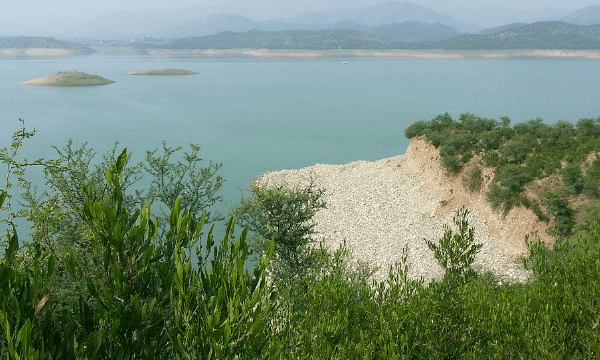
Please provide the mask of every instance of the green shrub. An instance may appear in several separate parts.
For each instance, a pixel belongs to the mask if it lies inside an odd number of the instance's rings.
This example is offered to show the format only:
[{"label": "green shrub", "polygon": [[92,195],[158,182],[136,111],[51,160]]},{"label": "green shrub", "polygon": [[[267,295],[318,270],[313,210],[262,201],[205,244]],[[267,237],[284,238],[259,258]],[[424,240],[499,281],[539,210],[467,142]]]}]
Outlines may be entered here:
[{"label": "green shrub", "polygon": [[505,216],[514,206],[518,206],[521,202],[521,198],[520,194],[513,191],[505,187],[500,186],[496,185],[492,185],[488,194],[488,198],[493,209],[496,210],[502,210]]},{"label": "green shrub", "polygon": [[480,167],[476,167],[468,172],[463,178],[463,184],[472,192],[480,192],[482,188],[483,184],[483,180],[482,171]]},{"label": "green shrub", "polygon": [[314,233],[314,225],[312,218],[318,210],[326,206],[322,199],[323,191],[311,184],[304,188],[294,189],[284,186],[264,187],[252,186],[250,197],[242,201],[235,211],[240,223],[260,236],[256,240],[256,246],[260,251],[273,238],[275,242],[275,255],[272,261],[272,269],[276,279],[286,283],[302,279],[310,267],[311,261],[308,245],[311,240],[310,236]]},{"label": "green shrub", "polygon": [[570,235],[575,224],[575,213],[568,201],[559,195],[548,190],[545,194],[546,199],[545,204],[551,214],[554,215],[555,220],[554,229],[555,234],[562,237],[566,237]]},{"label": "green shrub", "polygon": [[578,134],[595,138],[600,138],[600,118],[593,119],[589,118],[583,118],[578,121],[576,126]]},{"label": "green shrub", "polygon": [[454,219],[454,223],[458,228],[458,233],[454,233],[449,227],[446,227],[443,238],[437,244],[432,241],[426,241],[427,245],[434,253],[435,258],[445,271],[445,279],[450,282],[458,284],[463,282],[472,277],[474,272],[472,266],[475,259],[475,255],[481,250],[482,244],[475,244],[474,233],[474,228],[469,227],[467,218],[469,211],[463,207],[457,211]]},{"label": "green shrub", "polygon": [[500,134],[496,131],[490,131],[479,134],[479,146],[481,150],[486,151],[496,150],[499,149],[501,142]]},{"label": "green shrub", "polygon": [[495,175],[495,180],[499,182],[501,186],[516,194],[520,193],[528,182],[532,180],[527,168],[515,165],[507,165],[498,171]]},{"label": "green shrub", "polygon": [[421,136],[426,135],[428,132],[428,123],[424,121],[418,121],[411,124],[405,129],[404,133],[405,137],[410,139]]},{"label": "green shrub", "polygon": [[600,158],[596,158],[592,163],[588,169],[583,186],[583,191],[587,194],[597,199],[600,197]]},{"label": "green shrub", "polygon": [[442,161],[445,167],[451,172],[456,174],[457,173],[462,169],[462,165],[460,160],[454,155],[445,155],[447,156],[442,156]]},{"label": "green shrub", "polygon": [[550,220],[548,216],[543,212],[540,206],[539,202],[534,199],[530,199],[524,196],[522,197],[521,198],[521,204],[527,208],[528,209],[532,210],[537,217],[540,221],[548,222]]},{"label": "green shrub", "polygon": [[568,188],[570,193],[577,195],[581,194],[583,192],[584,184],[583,174],[582,173],[579,164],[570,164],[563,168],[561,171],[563,182]]},{"label": "green shrub", "polygon": [[507,159],[509,164],[515,164],[517,165],[522,164],[526,161],[529,154],[532,153],[535,148],[536,144],[533,143],[532,139],[524,136],[518,136],[507,142],[506,142],[502,148],[502,155]]},{"label": "green shrub", "polygon": [[473,134],[479,134],[489,132],[495,129],[499,126],[498,122],[492,119],[482,118],[478,116],[473,114],[468,113],[466,114],[460,114],[459,120],[462,124],[463,129]]}]

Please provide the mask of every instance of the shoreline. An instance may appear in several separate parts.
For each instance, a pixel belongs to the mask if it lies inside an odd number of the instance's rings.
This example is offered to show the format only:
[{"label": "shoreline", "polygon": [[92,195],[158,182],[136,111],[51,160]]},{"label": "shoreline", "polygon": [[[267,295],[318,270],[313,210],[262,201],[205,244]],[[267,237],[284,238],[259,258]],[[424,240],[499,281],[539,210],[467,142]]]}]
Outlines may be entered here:
[{"label": "shoreline", "polygon": [[[575,51],[565,50],[404,50],[400,49],[396,50],[363,50],[359,49],[345,50],[288,50],[266,49],[191,49],[181,50],[155,49],[146,51],[146,55],[157,56],[204,56],[209,57],[232,56],[244,56],[262,58],[330,58],[334,57],[355,58],[407,58],[430,59],[497,59],[520,58],[558,58],[569,59],[573,58],[584,59],[600,59],[600,50],[579,50]],[[96,51],[102,52],[100,48]]]},{"label": "shoreline", "polygon": [[[571,59],[587,59],[591,60],[600,59],[600,50],[466,50],[419,50],[387,49],[379,50],[375,49],[325,50],[289,50],[267,49],[185,49],[181,50],[161,49],[140,49],[128,47],[103,47],[97,46],[92,48],[102,55],[125,55],[172,56],[224,57],[233,56],[260,58],[304,58],[308,59],[319,58],[372,58],[427,59],[492,59],[532,58]],[[0,48],[0,57],[49,57],[78,56],[77,51],[61,48],[30,48],[22,49]]]}]

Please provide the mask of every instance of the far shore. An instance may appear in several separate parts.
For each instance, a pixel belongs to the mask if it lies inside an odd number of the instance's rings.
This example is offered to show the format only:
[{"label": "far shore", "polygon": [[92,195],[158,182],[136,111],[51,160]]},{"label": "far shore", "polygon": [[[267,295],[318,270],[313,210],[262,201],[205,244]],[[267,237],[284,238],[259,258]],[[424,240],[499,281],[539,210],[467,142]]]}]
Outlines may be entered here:
[{"label": "far shore", "polygon": [[[422,50],[386,49],[380,50],[376,49],[322,50],[235,49],[183,49],[179,50],[165,49],[140,49],[128,47],[108,47],[98,46],[92,48],[100,54],[124,55],[177,56],[191,56],[212,57],[239,56],[263,58],[322,58],[335,57],[350,58],[354,57],[395,58],[442,59],[497,59],[520,58],[547,58],[570,59],[600,59],[600,50]],[[0,57],[27,56],[36,57],[73,56],[78,54],[75,50],[56,48],[41,48],[19,49],[0,48]]]},{"label": "far shore", "polygon": [[565,58],[600,59],[600,50],[473,50],[363,50],[359,49],[351,50],[286,50],[264,49],[208,49],[204,50],[194,49],[180,50],[156,49],[147,51],[147,55],[160,56],[205,56],[209,57],[230,56],[246,56],[264,58],[316,58],[339,57],[349,58],[354,57],[399,58],[444,59],[492,59],[515,58]]},{"label": "far shore", "polygon": [[197,75],[198,73],[194,71],[179,69],[169,68],[164,69],[159,69],[149,70],[134,72],[129,72],[125,74],[127,75],[153,76],[182,76]]},{"label": "far shore", "polygon": [[0,48],[0,57],[28,56],[37,57],[54,57],[73,56],[78,55],[77,51],[71,49],[61,48]]}]

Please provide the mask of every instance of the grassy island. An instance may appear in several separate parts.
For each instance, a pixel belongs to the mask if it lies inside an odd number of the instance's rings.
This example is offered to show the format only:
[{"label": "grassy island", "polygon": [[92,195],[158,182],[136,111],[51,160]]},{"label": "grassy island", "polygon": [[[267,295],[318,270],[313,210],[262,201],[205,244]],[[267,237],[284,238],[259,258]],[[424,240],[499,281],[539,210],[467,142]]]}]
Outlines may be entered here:
[{"label": "grassy island", "polygon": [[23,85],[48,86],[89,86],[104,85],[114,83],[115,81],[107,79],[97,75],[92,75],[81,72],[73,71],[61,71],[57,73],[20,83]]},{"label": "grassy island", "polygon": [[169,68],[164,69],[159,69],[134,72],[127,73],[126,75],[148,75],[169,76],[175,76],[192,75],[196,75],[199,73],[192,71],[179,69]]}]

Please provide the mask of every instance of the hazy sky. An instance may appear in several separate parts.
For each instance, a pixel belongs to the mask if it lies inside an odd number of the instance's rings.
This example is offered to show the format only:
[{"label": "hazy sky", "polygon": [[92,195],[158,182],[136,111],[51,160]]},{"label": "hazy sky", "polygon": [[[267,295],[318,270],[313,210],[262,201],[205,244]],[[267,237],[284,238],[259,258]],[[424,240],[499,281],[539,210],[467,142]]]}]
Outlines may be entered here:
[{"label": "hazy sky", "polygon": [[[0,35],[30,35],[63,30],[97,16],[113,12],[131,10],[135,11],[167,9],[180,9],[192,7],[200,13],[203,9],[207,12],[233,12],[259,20],[276,17],[293,16],[305,11],[322,11],[329,8],[336,8],[374,5],[384,0],[167,0],[22,0],[4,0],[0,10]],[[427,6],[443,14],[457,18],[462,17],[468,19],[483,14],[493,21],[494,11],[488,9],[513,8],[522,10],[539,11],[542,16],[550,8],[577,9],[591,5],[597,5],[600,1],[580,0],[571,0],[567,2],[561,0],[412,0],[415,4]]]}]

